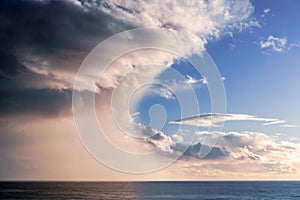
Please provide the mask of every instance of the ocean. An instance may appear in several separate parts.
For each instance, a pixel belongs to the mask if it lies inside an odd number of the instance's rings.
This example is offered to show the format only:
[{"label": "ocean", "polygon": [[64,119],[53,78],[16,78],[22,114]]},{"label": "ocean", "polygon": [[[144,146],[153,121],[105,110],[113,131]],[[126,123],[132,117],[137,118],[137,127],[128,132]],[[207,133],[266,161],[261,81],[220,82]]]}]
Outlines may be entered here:
[{"label": "ocean", "polygon": [[281,200],[286,199],[300,199],[300,182],[296,181],[217,181],[183,182],[178,182],[0,182],[0,199],[100,199],[104,200],[145,199],[153,200],[156,199],[161,200],[184,199],[214,200],[231,199],[241,200],[242,199],[250,200],[263,199]]}]

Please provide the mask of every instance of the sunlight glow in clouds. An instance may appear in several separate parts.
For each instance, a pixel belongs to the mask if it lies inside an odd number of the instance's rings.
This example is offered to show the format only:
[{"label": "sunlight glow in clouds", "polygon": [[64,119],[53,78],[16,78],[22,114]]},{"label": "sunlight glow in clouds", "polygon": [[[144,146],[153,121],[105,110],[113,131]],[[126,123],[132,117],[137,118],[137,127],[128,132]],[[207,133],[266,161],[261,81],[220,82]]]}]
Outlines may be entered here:
[{"label": "sunlight glow in clouds", "polygon": [[[201,54],[208,39],[221,36],[230,26],[231,31],[237,29],[241,29],[240,23],[248,24],[247,27],[252,27],[251,22],[247,20],[254,10],[252,4],[247,0],[234,0],[228,1],[220,0],[206,1],[202,0],[198,1],[183,1],[179,0],[157,1],[159,0],[144,1],[140,0],[136,1],[117,0],[103,1],[91,0],[93,1],[81,0],[81,4],[84,9],[101,11],[121,21],[134,27],[145,27],[164,28],[169,31],[168,35],[172,34],[181,33],[185,36],[189,36],[189,40],[185,39],[181,41],[176,40],[177,48],[181,49],[182,55],[189,56],[195,53]],[[108,69],[100,83],[101,87],[113,88],[117,83],[119,78],[128,73],[135,67],[139,68],[142,65],[152,64],[153,57],[155,62],[161,64],[165,62],[172,63],[172,57],[163,57],[160,52],[146,52],[146,55],[138,51],[135,56],[133,53],[132,56],[125,59],[120,59],[113,65],[118,65],[117,71],[115,67],[111,67],[113,70]],[[158,74],[166,68],[160,68],[152,72]],[[207,85],[207,80],[203,78],[202,83]],[[148,38],[148,40],[155,40],[155,38]],[[113,47],[107,51],[113,51]],[[141,70],[140,73],[146,73]],[[154,77],[154,74],[148,76]],[[174,41],[166,41],[169,42],[176,42]]]},{"label": "sunlight glow in clouds", "polygon": [[189,35],[197,41],[201,38],[205,40],[209,36],[219,36],[223,29],[227,28],[229,24],[234,27],[238,26],[239,22],[247,19],[254,10],[252,4],[247,0],[215,0],[207,1],[203,0],[193,1],[169,0],[162,1],[156,0],[145,1],[141,0],[133,1],[120,0],[100,1],[95,0],[89,1],[85,0],[81,0],[82,5],[87,8],[96,8],[128,24],[139,27],[147,27],[170,28]]}]

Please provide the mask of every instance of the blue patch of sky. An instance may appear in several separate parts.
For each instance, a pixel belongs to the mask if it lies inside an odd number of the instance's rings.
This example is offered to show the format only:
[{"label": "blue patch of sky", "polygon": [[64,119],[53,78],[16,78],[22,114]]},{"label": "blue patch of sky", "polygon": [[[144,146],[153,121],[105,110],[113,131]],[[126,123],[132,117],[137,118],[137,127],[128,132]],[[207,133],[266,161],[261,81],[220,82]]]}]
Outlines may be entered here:
[{"label": "blue patch of sky", "polygon": [[[219,69],[222,76],[227,77],[224,82],[227,96],[227,113],[242,113],[269,118],[276,118],[286,120],[288,124],[300,125],[300,48],[296,47],[282,53],[275,52],[271,52],[271,55],[265,54],[263,49],[259,45],[260,41],[265,40],[271,35],[281,38],[287,38],[287,47],[293,43],[300,42],[300,27],[297,25],[300,19],[300,1],[295,0],[281,1],[253,1],[256,9],[253,16],[260,20],[261,28],[254,27],[246,31],[238,33],[234,33],[232,37],[228,35],[217,40],[209,41],[206,46],[207,50]],[[157,95],[149,95],[142,98],[137,107],[137,111],[141,112],[139,122],[145,124],[149,124],[149,110],[152,105],[157,104],[163,105],[166,110],[167,116],[167,121],[175,120],[185,116],[181,116],[179,108],[179,103],[177,99],[166,99]],[[225,122],[224,131],[249,131],[262,132],[272,134],[282,133],[291,136],[298,136],[299,128],[283,128],[278,125],[264,126],[259,122],[237,122]],[[210,101],[210,97],[206,85],[199,87],[195,87],[195,93],[199,102],[199,111],[203,113],[211,112]],[[189,63],[181,61],[173,64],[171,69],[175,70],[187,78],[187,74],[197,80],[203,78]],[[162,130],[168,133],[177,132],[179,126],[166,124]],[[173,75],[166,70],[157,78],[160,80],[171,80]],[[261,18],[266,8],[271,10],[265,17]],[[198,114],[191,108],[190,115]],[[188,126],[184,126],[188,132]]]}]

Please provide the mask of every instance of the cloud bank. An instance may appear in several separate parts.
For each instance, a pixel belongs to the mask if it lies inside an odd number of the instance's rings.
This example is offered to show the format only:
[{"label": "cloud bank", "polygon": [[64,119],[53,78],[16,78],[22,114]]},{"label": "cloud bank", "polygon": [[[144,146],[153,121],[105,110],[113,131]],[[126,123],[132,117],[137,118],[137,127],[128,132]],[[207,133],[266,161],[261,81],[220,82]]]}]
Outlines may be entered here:
[{"label": "cloud bank", "polygon": [[[221,175],[217,173],[237,174],[242,173],[248,173],[254,176],[255,175],[264,173],[276,175],[285,174],[299,174],[299,168],[300,162],[299,158],[300,146],[299,142],[295,142],[280,140],[275,136],[271,136],[264,133],[252,132],[219,132],[199,131],[195,139],[190,145],[181,140],[175,139],[182,134],[176,133],[174,137],[165,135],[163,132],[159,132],[144,141],[162,152],[167,156],[171,154],[182,154],[182,155],[177,163],[183,171],[188,174],[201,175],[203,169],[211,171],[203,174],[218,172],[213,175],[216,176]],[[217,144],[212,148],[202,143],[202,142],[205,137],[209,137],[218,140]],[[204,158],[200,157],[201,153],[206,148],[211,149],[210,153],[205,156]],[[185,171],[188,167],[189,172]]]}]

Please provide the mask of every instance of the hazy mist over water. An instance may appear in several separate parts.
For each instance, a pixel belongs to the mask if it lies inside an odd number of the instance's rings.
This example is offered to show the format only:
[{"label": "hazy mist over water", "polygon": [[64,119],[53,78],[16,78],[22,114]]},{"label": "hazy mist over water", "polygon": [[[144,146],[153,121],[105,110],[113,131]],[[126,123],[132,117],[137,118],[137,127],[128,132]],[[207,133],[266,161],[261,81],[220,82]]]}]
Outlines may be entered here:
[{"label": "hazy mist over water", "polygon": [[195,182],[0,182],[0,198],[3,199],[101,199],[106,200],[111,199],[115,200],[128,199],[300,199],[300,182],[290,181],[204,181],[198,182]]}]

